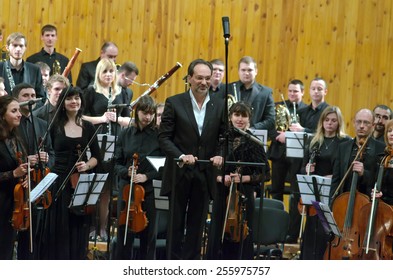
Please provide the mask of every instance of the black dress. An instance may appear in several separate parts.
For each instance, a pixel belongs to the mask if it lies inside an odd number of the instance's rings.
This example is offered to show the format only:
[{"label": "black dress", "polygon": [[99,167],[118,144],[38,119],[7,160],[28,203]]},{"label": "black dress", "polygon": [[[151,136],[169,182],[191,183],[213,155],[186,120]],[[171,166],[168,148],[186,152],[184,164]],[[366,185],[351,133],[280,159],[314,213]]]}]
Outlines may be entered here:
[{"label": "black dress", "polygon": [[[51,134],[55,156],[55,165],[51,171],[59,176],[52,187],[53,201],[48,211],[45,223],[45,235],[43,247],[43,259],[59,259],[63,260],[70,259],[86,259],[88,246],[89,224],[90,219],[89,216],[72,212],[69,207],[74,190],[71,187],[69,181],[56,201],[55,199],[58,190],[78,159],[78,152],[77,148],[79,144],[82,152],[95,132],[94,126],[90,122],[83,121],[83,128],[82,137],[72,138],[65,135],[64,128],[58,129],[55,127],[51,130]],[[91,156],[100,161],[98,142],[96,138],[90,145]],[[83,160],[87,160],[86,156]]]},{"label": "black dress", "polygon": [[[307,216],[306,223],[303,234],[303,238],[300,258],[306,260],[322,260],[330,237],[325,232],[319,219],[316,214],[315,216]],[[313,175],[325,176],[333,174],[333,163],[336,157],[335,153],[340,143],[350,140],[350,138],[344,138],[340,139],[337,137],[330,138],[324,137],[324,141],[321,147],[317,149],[315,160],[315,172],[309,175]],[[310,149],[306,147],[305,157],[303,161],[303,166],[305,167],[309,160],[310,156]],[[306,173],[305,168],[303,168],[301,173]],[[318,143],[314,147],[319,145]],[[311,148],[312,151],[315,148]]]},{"label": "black dress", "polygon": [[10,140],[6,139],[5,141],[0,141],[0,215],[0,259],[12,259],[15,232],[11,223],[14,206],[14,195],[13,193],[15,185],[18,183],[18,179],[13,177],[13,170],[19,166],[18,162]]}]

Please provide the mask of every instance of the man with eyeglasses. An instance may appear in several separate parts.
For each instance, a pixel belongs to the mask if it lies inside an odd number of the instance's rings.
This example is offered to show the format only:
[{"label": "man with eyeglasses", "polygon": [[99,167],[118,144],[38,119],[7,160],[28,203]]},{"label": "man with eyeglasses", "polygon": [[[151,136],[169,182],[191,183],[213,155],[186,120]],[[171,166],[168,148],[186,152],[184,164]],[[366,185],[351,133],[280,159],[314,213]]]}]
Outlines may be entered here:
[{"label": "man with eyeglasses", "polygon": [[385,125],[388,120],[392,119],[392,111],[388,106],[384,105],[378,105],[374,108],[373,112],[374,114],[374,118],[375,128],[373,134],[373,138],[384,143],[385,143],[384,139]]},{"label": "man with eyeglasses", "polygon": [[[356,137],[352,140],[339,144],[337,151],[337,160],[334,162],[333,169],[332,185],[330,193],[331,200],[335,198],[339,194],[343,192],[349,192],[354,172],[358,174],[357,190],[360,192],[370,196],[372,187],[374,186],[380,160],[378,156],[383,155],[385,145],[371,137],[367,138],[373,130],[374,122],[374,116],[370,109],[360,109],[356,114],[353,123],[355,129]],[[349,168],[353,171],[346,178],[342,188],[335,193],[342,179]],[[366,145],[361,156],[355,159],[359,149],[364,144],[367,139]]]},{"label": "man with eyeglasses", "polygon": [[82,63],[76,84],[79,87],[83,90],[87,88],[88,86],[93,84],[95,77],[95,73],[97,65],[101,59],[106,58],[113,60],[116,64],[116,60],[118,53],[118,48],[116,44],[112,42],[105,42],[101,48],[100,57],[96,60],[84,63]]},{"label": "man with eyeglasses", "polygon": [[[118,70],[118,84],[121,88],[122,89],[120,94],[116,97],[116,99],[120,99],[118,104],[130,104],[132,100],[133,96],[133,91],[129,88],[135,81],[135,80],[139,74],[139,70],[136,65],[135,63],[129,61],[124,63],[123,63]],[[131,108],[128,107],[123,109],[121,113],[122,116],[126,116],[130,117],[131,112]]]}]

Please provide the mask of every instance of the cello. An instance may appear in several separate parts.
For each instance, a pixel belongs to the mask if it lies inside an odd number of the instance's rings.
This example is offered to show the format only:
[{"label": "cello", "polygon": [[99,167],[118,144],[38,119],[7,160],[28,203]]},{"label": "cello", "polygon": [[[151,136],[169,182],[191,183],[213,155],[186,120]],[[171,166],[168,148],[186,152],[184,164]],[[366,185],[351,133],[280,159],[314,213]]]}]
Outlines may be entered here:
[{"label": "cello", "polygon": [[119,218],[119,225],[125,225],[124,246],[126,245],[128,227],[130,227],[130,230],[135,233],[143,231],[148,225],[148,221],[146,216],[146,212],[142,208],[142,202],[144,201],[145,191],[141,185],[133,183],[134,176],[139,156],[135,152],[133,156],[132,172],[131,174],[130,183],[124,186],[122,196],[122,200],[126,203],[127,207],[120,211]]},{"label": "cello", "polygon": [[374,188],[372,202],[370,202],[361,208],[359,220],[360,220],[359,229],[363,240],[361,250],[359,251],[358,258],[364,260],[377,260],[381,259],[385,260],[389,260],[393,259],[393,253],[392,249],[393,241],[393,207],[375,197],[376,193],[380,191],[384,170],[384,168],[391,168],[389,165],[390,160],[393,156],[393,154],[389,154],[383,158],[379,168],[377,181]]},{"label": "cello", "polygon": [[[348,260],[351,259],[356,259],[360,248],[360,243],[361,237],[359,234],[359,213],[361,208],[369,202],[368,196],[357,191],[357,186],[359,174],[353,171],[351,184],[349,192],[345,192],[339,195],[333,202],[332,209],[337,225],[341,232],[342,236],[340,237],[335,236],[334,239],[325,251],[324,259],[331,259],[335,260],[344,259]],[[359,141],[360,148],[359,148],[354,160],[351,164],[339,185],[335,193],[336,194],[343,185],[347,176],[352,169],[354,162],[361,158],[371,134],[370,134],[363,143]]]}]

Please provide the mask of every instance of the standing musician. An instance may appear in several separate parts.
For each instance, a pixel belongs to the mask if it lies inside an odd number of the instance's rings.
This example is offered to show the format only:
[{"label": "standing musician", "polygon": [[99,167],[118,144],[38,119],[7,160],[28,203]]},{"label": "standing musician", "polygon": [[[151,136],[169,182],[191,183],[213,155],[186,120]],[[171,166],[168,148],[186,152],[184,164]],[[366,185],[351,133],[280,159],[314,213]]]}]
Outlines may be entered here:
[{"label": "standing musician", "polygon": [[[303,160],[303,167],[300,173],[323,176],[331,178],[333,173],[333,164],[337,155],[336,153],[339,144],[350,139],[345,133],[345,123],[340,109],[335,106],[329,106],[324,109],[318,122],[316,133],[307,146],[305,150],[305,156]],[[329,237],[325,232],[319,218],[316,216],[307,216],[306,223],[304,230],[303,239],[300,258],[306,260],[322,260]]]},{"label": "standing musician", "polygon": [[[9,53],[10,59],[4,62],[0,62],[0,76],[6,80],[4,82],[6,90],[9,94],[16,85],[23,82],[31,84],[34,88],[37,96],[40,97],[45,97],[44,91],[42,87],[42,79],[40,69],[38,66],[23,60],[23,56],[26,50],[27,46],[27,42],[26,38],[23,34],[15,32],[9,35],[7,39],[7,50]],[[40,102],[42,103],[37,104],[37,107],[41,106],[44,103]]]},{"label": "standing musician", "polygon": [[67,78],[59,74],[55,74],[50,77],[46,85],[47,92],[48,98],[45,104],[41,107],[33,111],[34,116],[46,121],[48,125],[49,125],[54,117],[56,110],[56,106],[60,95],[63,89],[69,87],[70,83]]},{"label": "standing musician", "polygon": [[[139,74],[139,70],[135,64],[135,63],[129,61],[124,63],[123,63],[118,70],[118,84],[121,88],[120,99],[121,103],[126,104],[130,104],[132,100],[133,96],[133,92],[129,87],[132,85]],[[131,109],[129,108],[123,108],[123,110],[121,113],[122,116],[130,116],[131,114]]]},{"label": "standing musician", "polygon": [[118,53],[118,48],[116,44],[112,42],[106,42],[102,45],[99,58],[90,62],[82,63],[76,84],[79,87],[84,90],[94,83],[96,70],[98,64],[101,59],[106,58],[112,60],[115,64]]},{"label": "standing musician", "polygon": [[[299,169],[298,165],[299,161],[295,159],[286,157],[285,131],[280,131],[278,127],[275,129],[268,133],[272,141],[269,148],[268,155],[272,163],[272,178],[271,194],[273,199],[277,199],[283,201],[283,197],[285,185],[286,177],[293,178]],[[302,100],[304,93],[304,86],[302,81],[296,79],[289,82],[287,90],[288,100],[279,102],[276,103],[276,106],[282,105],[285,101],[284,108],[288,108],[291,119],[287,125],[289,130],[289,125],[293,122],[297,122],[298,120],[296,112],[307,106]],[[276,115],[276,124],[280,123],[279,116]]]},{"label": "standing musician", "polygon": [[[290,125],[290,132],[297,132],[314,133],[317,127],[318,121],[323,111],[328,105],[325,100],[328,90],[326,81],[319,77],[312,79],[310,86],[310,92],[311,104],[298,110],[299,117],[299,121]],[[290,224],[286,242],[291,243],[296,243],[300,227],[301,217],[297,207],[300,197],[298,185],[296,181],[296,176],[290,177],[291,189],[291,193],[289,210],[290,218]],[[299,163],[298,167],[300,171],[302,159],[293,159]]]},{"label": "standing musician", "polygon": [[[84,90],[84,98],[88,106],[85,107],[83,113],[83,119],[89,121],[97,127],[101,124],[104,124],[102,131],[100,133],[112,135],[118,135],[121,131],[120,126],[128,126],[130,119],[130,115],[124,110],[121,111],[119,116],[117,117],[114,109],[108,109],[108,106],[112,104],[123,104],[121,92],[121,88],[117,82],[117,71],[115,63],[111,60],[107,58],[102,58],[97,66],[95,76],[94,85]],[[107,228],[108,210],[110,199],[110,184],[113,180],[109,178],[100,197],[99,206],[99,225],[100,229],[97,233],[97,238],[107,242]],[[113,176],[113,165],[102,162],[98,169],[110,173],[110,176]],[[91,237],[93,238],[93,232]]]},{"label": "standing musician", "polygon": [[[124,197],[124,189],[126,185],[131,185],[130,190],[133,191],[133,185],[137,184],[143,187],[145,193],[142,208],[146,213],[148,223],[146,228],[139,233],[140,239],[140,259],[155,259],[156,243],[156,229],[155,231],[156,217],[155,200],[152,180],[160,177],[158,173],[145,157],[150,156],[158,156],[162,155],[158,141],[158,132],[155,123],[156,104],[151,96],[142,96],[136,104],[135,109],[135,123],[121,132],[116,149],[116,159],[115,172],[119,176],[120,180],[119,186],[120,188],[118,200],[118,218],[122,213],[127,213],[128,201],[128,197]],[[119,224],[117,232],[117,239],[115,259],[131,259],[133,255],[132,249],[136,233],[130,228],[127,231],[127,236],[126,245],[124,246],[124,239],[126,222],[123,224]],[[139,163],[134,172],[133,182],[130,182],[133,168],[133,155],[138,153]]]},{"label": "standing musician", "polygon": [[[259,188],[265,177],[263,166],[245,166],[238,168],[235,166],[227,166],[224,181],[222,181],[222,176],[217,176],[217,195],[214,197],[211,229],[208,240],[209,241],[207,256],[210,259],[239,259],[239,250],[242,250],[241,259],[253,259],[253,224],[252,224],[255,205],[254,190]],[[232,161],[265,163],[267,174],[270,170],[265,151],[263,146],[252,141],[233,129],[234,127],[247,133],[251,134],[248,130],[250,126],[250,120],[252,116],[252,112],[250,106],[241,101],[232,105],[229,112],[230,126],[228,140],[229,149],[228,160]],[[241,194],[245,196],[245,203],[244,205],[246,210],[244,219],[248,222],[243,226],[248,226],[248,236],[244,236],[245,240],[236,242],[230,235],[226,235],[221,248],[221,243],[222,233],[226,223],[225,218],[226,209],[229,207],[226,201],[232,181],[237,185],[232,185]],[[234,209],[239,216],[239,209]],[[240,248],[239,244],[243,244],[243,248]]]},{"label": "standing musician", "polygon": [[20,112],[19,105],[16,99],[10,96],[2,96],[0,99],[0,155],[1,159],[0,164],[0,259],[5,260],[11,260],[13,257],[13,249],[15,234],[12,224],[12,219],[14,207],[14,189],[20,178],[24,177],[27,173],[27,163],[19,164],[16,153],[18,152],[23,152],[23,145],[18,136],[17,135],[16,129],[19,125],[22,116]]},{"label": "standing musician", "polygon": [[[50,136],[48,134],[44,144],[41,146],[46,148],[38,150],[42,140],[47,131],[47,123],[43,120],[32,116],[31,111],[35,108],[35,104],[32,104],[30,109],[28,105],[21,106],[20,109],[22,116],[18,132],[26,148],[26,151],[31,164],[37,171],[44,166],[52,167],[54,163],[54,153]],[[41,205],[32,204],[33,231],[34,235],[33,244],[33,255],[29,250],[29,231],[22,231],[18,233],[18,259],[39,259],[41,246],[43,225],[45,212]],[[18,102],[25,102],[34,100],[37,97],[34,89],[31,85],[24,83],[19,83],[12,91],[12,96],[18,100]],[[37,184],[40,182],[35,182],[33,183]]]},{"label": "standing musician", "polygon": [[[55,44],[56,44],[58,38],[57,35],[57,29],[54,25],[46,24],[41,29],[41,40],[44,45],[42,49],[38,52],[28,57],[26,61],[33,63],[42,62],[46,63],[50,69],[50,76],[57,74],[61,74],[66,67],[69,61],[67,57],[60,53],[56,52]],[[69,81],[72,83],[71,72],[68,76]]]},{"label": "standing musician", "polygon": [[[74,191],[69,180],[57,198],[56,194],[70,172],[75,166],[78,173],[91,172],[97,165],[100,159],[100,155],[97,137],[93,138],[95,131],[94,127],[90,122],[82,120],[82,112],[85,105],[82,90],[76,87],[72,87],[63,89],[59,99],[63,100],[65,94],[64,104],[58,104],[58,114],[50,131],[55,155],[55,163],[52,171],[59,176],[52,187],[52,191],[54,198],[46,217],[45,244],[43,259],[86,259],[88,245],[89,223],[89,217],[80,213],[74,213],[70,211],[69,207],[72,195]],[[85,153],[80,161],[77,161],[79,157],[80,152],[85,149],[90,140],[92,141],[89,147],[92,156],[88,158]]]},{"label": "standing musician", "polygon": [[[351,141],[340,144],[337,151],[337,159],[334,164],[331,189],[330,194],[331,199],[334,199],[333,195],[343,178],[345,173],[352,162],[360,145],[359,142],[365,141],[373,129],[374,123],[374,117],[372,112],[368,109],[361,109],[355,114],[355,118],[353,122],[356,134],[356,137]],[[379,155],[383,154],[385,146],[384,144],[370,137],[367,142],[363,155],[363,161],[357,160],[353,162],[352,172],[358,172],[359,176],[357,190],[362,193],[370,196],[371,190],[374,185],[377,171]],[[351,183],[351,176],[348,176],[344,183],[343,187],[338,193],[349,191]]]},{"label": "standing musician", "polygon": [[[223,163],[223,159],[221,155],[219,137],[224,132],[225,126],[223,115],[225,104],[223,99],[209,94],[209,90],[213,67],[208,61],[197,59],[189,63],[187,79],[191,87],[189,91],[167,98],[159,130],[159,137],[160,147],[166,155],[161,195],[170,196],[171,220],[172,228],[167,228],[172,235],[167,250],[171,259],[200,259],[203,228],[205,224],[209,200],[215,190],[217,170]],[[213,164],[200,163],[196,160],[210,160]],[[173,158],[177,158],[181,160],[178,165]]]}]

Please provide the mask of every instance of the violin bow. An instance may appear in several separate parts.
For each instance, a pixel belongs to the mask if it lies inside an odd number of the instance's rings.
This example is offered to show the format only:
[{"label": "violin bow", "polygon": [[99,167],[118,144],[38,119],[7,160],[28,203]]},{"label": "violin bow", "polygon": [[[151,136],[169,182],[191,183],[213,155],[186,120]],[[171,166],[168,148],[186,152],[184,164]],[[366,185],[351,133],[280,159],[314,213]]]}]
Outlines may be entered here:
[{"label": "violin bow", "polygon": [[[95,137],[96,137],[102,126],[102,123],[95,131],[93,135],[90,139],[86,146],[80,154],[76,162],[79,162],[85,154],[93,141]],[[75,163],[74,165],[70,171],[60,187],[57,192],[56,195],[55,201],[57,201],[58,198],[68,182],[71,176],[74,172],[76,168]]]}]

